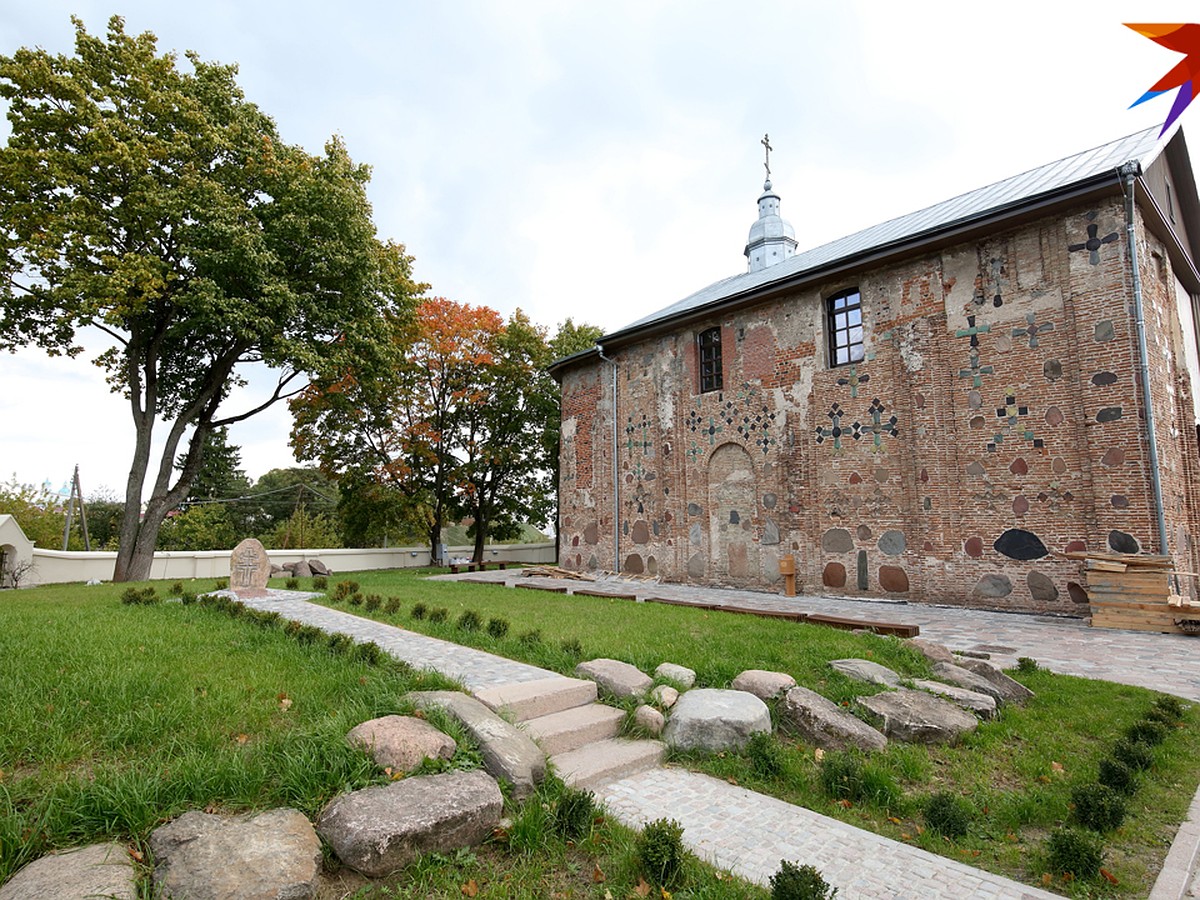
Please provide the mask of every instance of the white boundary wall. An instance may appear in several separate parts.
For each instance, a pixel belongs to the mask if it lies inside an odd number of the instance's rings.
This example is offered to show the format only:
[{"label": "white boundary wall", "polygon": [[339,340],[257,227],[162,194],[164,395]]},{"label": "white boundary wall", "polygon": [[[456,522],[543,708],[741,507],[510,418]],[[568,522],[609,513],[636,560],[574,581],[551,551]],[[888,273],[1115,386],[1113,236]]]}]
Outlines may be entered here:
[{"label": "white boundary wall", "polygon": [[[334,573],[367,570],[423,567],[431,565],[429,548],[405,548],[272,550],[267,554],[275,564],[320,558]],[[59,551],[35,547],[31,548],[34,568],[23,582],[23,586],[96,580],[111,581],[117,554],[112,552]],[[156,552],[151,569],[150,579],[194,579],[229,577],[231,550],[188,552],[181,551]],[[484,559],[540,564],[553,563],[556,558],[554,542],[547,543],[487,545]],[[469,558],[473,552],[473,546],[446,548],[449,558]]]}]

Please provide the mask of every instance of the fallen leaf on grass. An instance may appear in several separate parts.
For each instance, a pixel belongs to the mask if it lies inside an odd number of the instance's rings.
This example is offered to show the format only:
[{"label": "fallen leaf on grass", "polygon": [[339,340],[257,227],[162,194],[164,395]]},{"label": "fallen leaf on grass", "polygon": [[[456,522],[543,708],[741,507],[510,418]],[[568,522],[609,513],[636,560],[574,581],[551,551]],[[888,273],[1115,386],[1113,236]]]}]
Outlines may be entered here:
[{"label": "fallen leaf on grass", "polygon": [[284,697],[279,704],[281,710],[285,712],[289,710],[292,705],[293,701],[289,698]]},{"label": "fallen leaf on grass", "polygon": [[593,883],[597,883],[597,884],[605,882],[606,878],[605,874],[599,865],[595,863],[592,875]]},{"label": "fallen leaf on grass", "polygon": [[1005,834],[1005,840],[1012,842],[1017,842],[1018,838],[1016,834],[1010,831]]},{"label": "fallen leaf on grass", "polygon": [[476,880],[472,879],[461,886],[461,891],[463,895],[470,897],[475,897],[478,893],[479,889]]},{"label": "fallen leaf on grass", "polygon": [[901,837],[903,841],[908,841],[912,840],[912,835],[906,832],[902,832]]},{"label": "fallen leaf on grass", "polygon": [[426,717],[425,711],[421,709],[417,709],[412,712],[412,715],[414,718],[425,719]]},{"label": "fallen leaf on grass", "polygon": [[614,900],[613,896],[610,890],[606,890],[604,896],[604,900]]},{"label": "fallen leaf on grass", "polygon": [[648,897],[651,889],[649,884],[643,878],[639,878],[639,881],[637,885],[633,890],[636,895],[643,898]]},{"label": "fallen leaf on grass", "polygon": [[662,900],[671,900],[672,895],[669,891],[664,888],[660,888],[661,892]]},{"label": "fallen leaf on grass", "polygon": [[814,751],[814,758],[818,763],[822,762],[825,754],[825,751],[821,748],[816,748]]},{"label": "fallen leaf on grass", "polygon": [[141,863],[144,859],[144,854],[140,851],[136,849],[130,849],[129,853],[132,858],[137,862]]},{"label": "fallen leaf on grass", "polygon": [[245,745],[249,740],[249,735],[245,733],[238,733],[234,738],[235,742],[240,745]]},{"label": "fallen leaf on grass", "polygon": [[737,787],[738,783],[736,778],[730,776],[725,780],[729,783]]},{"label": "fallen leaf on grass", "polygon": [[1060,763],[1056,761],[1052,761],[1051,764],[1052,771],[1057,774],[1063,774],[1065,771],[1064,766]]},{"label": "fallen leaf on grass", "polygon": [[1105,868],[1101,868],[1100,873],[1104,879],[1113,885],[1118,885],[1119,881],[1114,875]]},{"label": "fallen leaf on grass", "polygon": [[1050,873],[1043,873],[1041,880],[1042,884],[1046,887],[1050,887],[1053,883],[1053,879]]},{"label": "fallen leaf on grass", "polygon": [[1037,777],[1037,781],[1047,784],[1050,783],[1050,777],[1043,775]]},{"label": "fallen leaf on grass", "polygon": [[841,799],[837,801],[838,805],[841,805],[843,808],[848,809],[852,808],[853,806],[852,802],[846,799]]},{"label": "fallen leaf on grass", "polygon": [[902,824],[902,821],[898,818],[893,816],[889,816],[888,819],[889,821],[898,826]]}]

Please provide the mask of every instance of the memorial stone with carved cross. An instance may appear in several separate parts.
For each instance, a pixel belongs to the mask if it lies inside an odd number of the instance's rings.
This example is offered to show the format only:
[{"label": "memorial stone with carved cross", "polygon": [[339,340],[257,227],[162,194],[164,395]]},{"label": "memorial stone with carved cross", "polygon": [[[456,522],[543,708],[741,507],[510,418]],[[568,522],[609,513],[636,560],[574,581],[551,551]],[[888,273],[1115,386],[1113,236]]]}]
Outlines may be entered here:
[{"label": "memorial stone with carved cross", "polygon": [[240,597],[248,597],[265,596],[267,583],[271,570],[271,564],[264,547],[258,540],[250,538],[244,540],[235,547],[231,555],[230,566],[230,589]]}]

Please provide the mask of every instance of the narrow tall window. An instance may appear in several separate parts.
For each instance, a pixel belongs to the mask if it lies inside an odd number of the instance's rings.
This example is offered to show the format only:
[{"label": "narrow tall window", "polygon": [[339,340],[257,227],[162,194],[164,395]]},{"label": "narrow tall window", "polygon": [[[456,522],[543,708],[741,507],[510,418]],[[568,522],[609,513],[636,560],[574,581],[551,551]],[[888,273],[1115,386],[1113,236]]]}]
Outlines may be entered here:
[{"label": "narrow tall window", "polygon": [[722,359],[721,350],[721,332],[719,327],[714,327],[701,332],[698,337],[698,342],[700,369],[700,389],[701,393],[721,390],[723,386]]},{"label": "narrow tall window", "polygon": [[830,297],[827,301],[827,311],[830,357],[830,366],[836,366],[861,361],[864,355],[861,301],[859,291],[855,288]]}]

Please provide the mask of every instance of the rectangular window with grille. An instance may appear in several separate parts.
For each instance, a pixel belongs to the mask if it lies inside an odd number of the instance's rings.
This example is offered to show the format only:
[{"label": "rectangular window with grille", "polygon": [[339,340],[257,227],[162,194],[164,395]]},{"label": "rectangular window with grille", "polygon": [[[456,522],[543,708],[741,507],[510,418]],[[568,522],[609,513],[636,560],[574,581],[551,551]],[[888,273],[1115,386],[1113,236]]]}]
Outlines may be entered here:
[{"label": "rectangular window with grille", "polygon": [[701,332],[698,339],[700,370],[700,389],[702,393],[721,390],[723,386],[721,343],[721,332],[719,327],[714,327]]},{"label": "rectangular window with grille", "polygon": [[830,366],[839,366],[861,361],[864,355],[861,299],[858,289],[852,289],[832,296],[827,301],[827,311],[830,358]]}]

